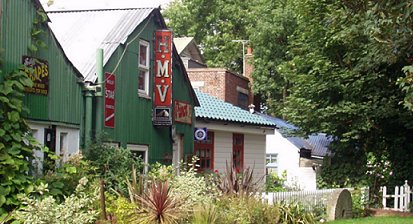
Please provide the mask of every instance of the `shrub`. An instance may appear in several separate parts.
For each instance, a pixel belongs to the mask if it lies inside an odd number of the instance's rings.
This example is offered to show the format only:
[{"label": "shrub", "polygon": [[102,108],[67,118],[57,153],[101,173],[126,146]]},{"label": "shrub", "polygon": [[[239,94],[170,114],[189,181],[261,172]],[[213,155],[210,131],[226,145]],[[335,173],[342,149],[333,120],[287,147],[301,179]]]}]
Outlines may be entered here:
[{"label": "shrub", "polygon": [[136,223],[137,221],[136,215],[137,205],[133,203],[132,203],[125,198],[121,196],[114,198],[113,196],[109,196],[111,197],[108,197],[107,210],[110,215],[117,224],[127,224]]},{"label": "shrub", "polygon": [[218,192],[216,186],[208,184],[204,176],[198,175],[192,166],[187,171],[183,171],[171,181],[171,195],[176,197],[185,202],[184,209],[188,211],[200,203],[209,204],[213,203],[214,198],[218,197]]},{"label": "shrub", "polygon": [[224,195],[228,195],[247,196],[247,197],[253,195],[258,192],[261,187],[261,182],[264,176],[258,179],[254,179],[254,169],[249,167],[238,174],[237,170],[231,165],[230,167],[227,162],[225,171],[223,174],[219,173],[217,174],[217,178],[215,178],[215,183],[218,188]]},{"label": "shrub", "polygon": [[[94,210],[92,205],[97,198],[94,196],[89,195],[85,193],[85,187],[87,183],[87,178],[82,178],[79,182],[74,194],[72,194],[65,198],[63,203],[59,204],[53,196],[41,197],[33,197],[23,196],[22,199],[24,207],[20,208],[14,215],[14,218],[18,221],[25,223],[94,223],[97,217],[98,212]],[[45,193],[41,190],[37,192],[41,195]],[[47,187],[47,184],[39,187]]]},{"label": "shrub", "polygon": [[270,205],[262,203],[259,199],[252,197],[247,198],[243,197],[233,197],[223,196],[217,203],[217,210],[219,211],[219,215],[217,223],[243,223],[247,224],[252,223],[275,223],[279,223],[280,217],[280,213],[279,208],[275,205]]},{"label": "shrub", "polygon": [[310,212],[305,211],[305,210],[301,205],[300,203],[293,203],[289,204],[278,204],[278,205],[280,212],[280,223],[296,223],[309,224],[316,223],[314,215]]},{"label": "shrub", "polygon": [[211,203],[203,203],[195,206],[193,210],[193,215],[190,223],[195,224],[207,224],[205,223],[212,224],[217,223],[219,217],[219,213],[215,205]]},{"label": "shrub", "polygon": [[127,195],[127,186],[124,178],[132,177],[132,166],[134,166],[138,172],[143,170],[143,164],[141,159],[134,157],[130,150],[122,148],[116,148],[104,143],[99,138],[95,143],[90,145],[84,150],[84,154],[86,159],[90,160],[92,165],[97,168],[97,172],[100,176],[104,178],[107,187],[123,194],[123,195]]},{"label": "shrub", "polygon": [[148,178],[151,180],[163,181],[167,181],[172,180],[175,176],[175,172],[174,168],[170,165],[165,165],[158,162],[155,163],[150,165],[150,170],[148,174]]},{"label": "shrub", "polygon": [[287,190],[283,187],[286,180],[286,172],[284,171],[282,176],[280,177],[276,174],[278,173],[271,173],[267,175],[266,179],[265,188],[266,192],[278,192]]},{"label": "shrub", "polygon": [[81,179],[86,177],[89,180],[93,181],[95,178],[95,168],[92,166],[90,161],[83,159],[82,154],[78,153],[69,157],[69,159],[60,167],[56,169],[52,170],[47,170],[44,176],[38,178],[36,182],[44,182],[48,184],[48,192],[45,193],[55,197],[58,202],[64,200],[64,196],[67,196],[74,193],[78,184]]}]

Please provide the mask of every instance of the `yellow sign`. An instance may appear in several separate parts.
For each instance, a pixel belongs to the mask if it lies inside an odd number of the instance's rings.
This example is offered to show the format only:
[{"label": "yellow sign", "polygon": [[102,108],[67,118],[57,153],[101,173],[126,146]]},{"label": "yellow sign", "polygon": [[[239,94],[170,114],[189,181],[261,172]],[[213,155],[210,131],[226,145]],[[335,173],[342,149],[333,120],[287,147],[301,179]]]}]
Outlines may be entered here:
[{"label": "yellow sign", "polygon": [[49,71],[48,62],[45,60],[43,60],[28,56],[23,56],[22,58],[22,62],[24,66],[25,66],[24,71],[29,78],[33,81],[33,86],[30,88],[26,87],[25,92],[42,95],[48,95],[49,85]]}]

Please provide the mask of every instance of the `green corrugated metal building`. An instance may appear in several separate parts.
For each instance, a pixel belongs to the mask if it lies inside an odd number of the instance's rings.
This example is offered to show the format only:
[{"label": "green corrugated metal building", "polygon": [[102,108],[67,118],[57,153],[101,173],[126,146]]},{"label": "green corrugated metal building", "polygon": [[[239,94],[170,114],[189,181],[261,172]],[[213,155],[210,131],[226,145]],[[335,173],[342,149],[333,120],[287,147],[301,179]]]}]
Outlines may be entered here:
[{"label": "green corrugated metal building", "polygon": [[[141,8],[139,9],[93,10],[85,10],[53,12],[48,13],[52,29],[69,59],[80,72],[84,78],[85,84],[93,96],[89,100],[86,96],[86,101],[90,100],[92,107],[91,112],[86,105],[85,117],[91,116],[91,121],[85,121],[85,142],[101,133],[105,133],[107,137],[106,141],[118,146],[126,147],[143,156],[150,163],[157,161],[166,163],[177,162],[192,154],[193,150],[194,106],[199,104],[191,86],[182,62],[174,47],[172,49],[172,92],[171,109],[168,114],[172,122],[166,125],[157,125],[155,113],[154,100],[157,89],[154,84],[156,78],[155,63],[155,31],[160,30],[167,30],[166,25],[158,8]],[[99,79],[99,73],[106,74]],[[107,96],[112,96],[112,89],[114,93],[114,99]],[[103,56],[99,57],[99,52],[103,51]],[[101,73],[99,64],[101,63],[103,68]]]},{"label": "green corrugated metal building", "polygon": [[[82,126],[83,106],[82,85],[78,82],[83,78],[77,70],[65,56],[61,47],[56,40],[54,35],[49,28],[46,15],[38,0],[1,0],[0,3],[1,14],[0,19],[1,28],[0,47],[5,51],[1,54],[4,60],[1,68],[4,73],[8,73],[17,68],[23,63],[30,67],[34,68],[34,72],[32,73],[35,86],[26,93],[24,100],[24,104],[30,110],[26,117],[35,137],[41,142],[53,149],[65,158],[70,154],[79,151],[80,130]],[[47,47],[39,47],[43,44],[37,44],[38,52],[30,51],[29,47],[38,40],[42,41]],[[36,26],[36,22],[41,21],[43,17],[45,21]],[[41,30],[39,35],[34,34]],[[0,81],[4,78],[0,76]],[[39,153],[37,156],[42,157]]]}]

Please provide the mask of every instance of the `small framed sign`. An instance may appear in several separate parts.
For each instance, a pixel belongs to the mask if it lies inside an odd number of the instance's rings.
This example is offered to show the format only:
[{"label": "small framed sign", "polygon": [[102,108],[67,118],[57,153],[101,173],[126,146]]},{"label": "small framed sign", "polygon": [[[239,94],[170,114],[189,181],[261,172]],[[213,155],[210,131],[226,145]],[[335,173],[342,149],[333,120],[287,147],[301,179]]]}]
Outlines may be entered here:
[{"label": "small framed sign", "polygon": [[203,141],[207,140],[207,128],[195,128],[194,131],[194,140],[197,141]]}]

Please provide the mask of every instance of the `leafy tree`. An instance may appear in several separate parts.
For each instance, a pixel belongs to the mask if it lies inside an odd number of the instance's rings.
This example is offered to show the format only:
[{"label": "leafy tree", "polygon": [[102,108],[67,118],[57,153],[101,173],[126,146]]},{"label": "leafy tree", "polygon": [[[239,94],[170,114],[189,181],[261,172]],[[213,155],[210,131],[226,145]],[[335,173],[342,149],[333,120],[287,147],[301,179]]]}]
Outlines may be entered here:
[{"label": "leafy tree", "polygon": [[[380,24],[371,17],[377,6],[371,1],[348,1],[342,2],[328,1],[300,0],[290,4],[295,14],[297,26],[294,32],[289,38],[287,58],[278,65],[290,85],[288,97],[277,103],[283,108],[282,112],[288,119],[302,128],[306,133],[323,132],[336,137],[337,141],[335,147],[336,158],[341,158],[335,165],[326,168],[324,174],[329,173],[328,168],[336,170],[328,177],[330,184],[338,182],[340,186],[360,183],[360,177],[366,175],[367,163],[375,158],[385,158],[394,171],[393,175],[385,178],[370,178],[375,175],[363,177],[368,184],[377,186],[389,183],[397,184],[404,179],[408,179],[412,172],[411,161],[402,157],[411,154],[412,114],[398,103],[403,100],[404,95],[396,85],[396,80],[403,76],[402,68],[407,65],[406,53],[410,47],[403,45],[395,50],[394,45],[384,44],[377,37],[375,32]],[[383,163],[383,159],[374,159],[375,165]],[[385,27],[383,29],[390,33],[394,32]],[[354,166],[356,157],[359,166]],[[402,37],[394,37],[396,41]]]},{"label": "leafy tree", "polygon": [[240,1],[236,0],[173,0],[170,4],[164,11],[164,15],[168,22],[168,26],[172,28],[176,37],[192,36],[199,44],[208,66],[213,67],[224,67],[230,70],[238,72],[242,72],[242,45],[238,43],[232,42],[232,40],[248,40],[247,32],[254,24],[251,19],[254,14],[251,10],[251,6],[255,2],[244,0]]},{"label": "leafy tree", "polygon": [[[194,36],[200,44],[209,65],[233,68],[236,62],[239,70],[241,55],[239,49],[230,54],[235,47],[231,39],[248,39],[254,50],[254,89],[264,97],[270,113],[283,117],[300,127],[303,134],[322,132],[334,137],[335,141],[332,147],[335,154],[331,164],[325,164],[323,171],[324,183],[331,186],[346,186],[358,184],[367,184],[373,187],[385,184],[400,184],[402,180],[407,179],[412,181],[413,163],[410,159],[413,154],[413,82],[412,49],[413,9],[411,1],[359,0],[354,1],[306,0],[256,0],[250,3],[218,0],[213,1],[193,0],[176,0],[166,11],[166,15],[177,36]],[[386,167],[386,171],[375,169],[371,167]]]}]

